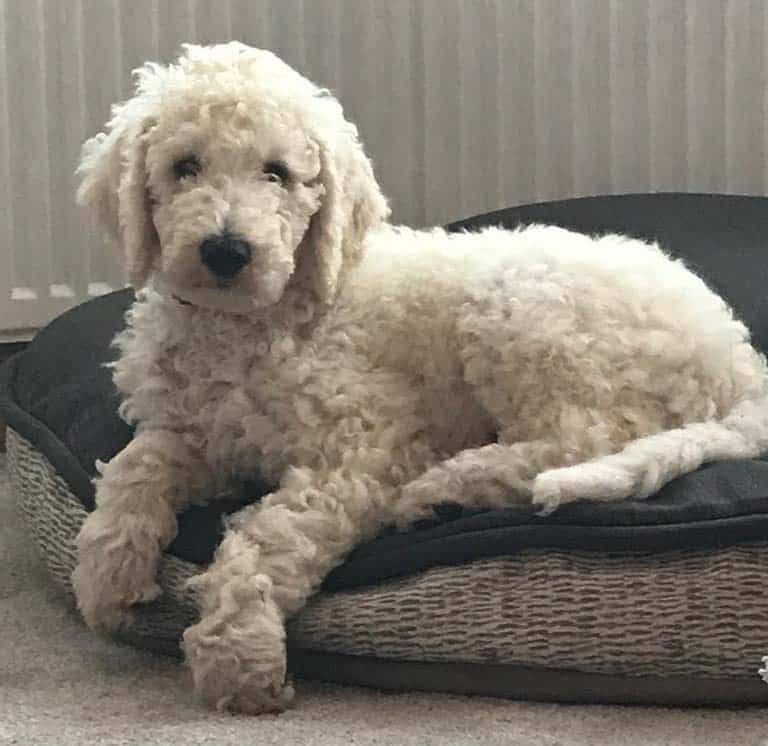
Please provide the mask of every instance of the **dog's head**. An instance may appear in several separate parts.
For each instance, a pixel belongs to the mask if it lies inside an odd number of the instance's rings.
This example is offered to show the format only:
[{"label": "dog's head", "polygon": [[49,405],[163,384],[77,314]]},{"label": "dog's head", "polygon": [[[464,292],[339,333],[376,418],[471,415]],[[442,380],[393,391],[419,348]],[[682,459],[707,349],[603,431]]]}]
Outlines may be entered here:
[{"label": "dog's head", "polygon": [[269,52],[234,43],[205,47],[187,45],[177,64],[166,67],[148,64],[136,71],[136,96],[115,108],[105,131],[85,143],[79,170],[83,177],[77,199],[94,210],[99,224],[124,252],[131,284],[140,287],[157,272],[174,293],[195,304],[240,311],[269,306],[279,301],[290,282],[302,285],[324,303],[332,303],[344,271],[361,257],[364,234],[390,213],[353,126],[344,117],[340,104],[326,91],[318,88]]}]

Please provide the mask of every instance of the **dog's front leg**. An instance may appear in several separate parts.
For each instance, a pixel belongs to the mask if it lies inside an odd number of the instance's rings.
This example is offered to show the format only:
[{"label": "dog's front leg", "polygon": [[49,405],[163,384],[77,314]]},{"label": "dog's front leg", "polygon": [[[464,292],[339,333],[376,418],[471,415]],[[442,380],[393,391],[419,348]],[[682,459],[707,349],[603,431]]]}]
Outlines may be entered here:
[{"label": "dog's front leg", "polygon": [[259,503],[242,511],[231,523],[211,567],[194,581],[200,594],[201,621],[184,633],[184,648],[198,692],[205,701],[218,708],[255,714],[285,709],[294,692],[286,680],[286,646],[284,622],[287,616],[299,610],[333,567],[337,565],[356,544],[379,529],[391,489],[372,478],[347,474],[340,470],[322,473],[293,468],[282,481],[282,487]]},{"label": "dog's front leg", "polygon": [[79,608],[89,626],[100,631],[110,631],[130,622],[130,608],[133,604],[150,601],[161,594],[155,578],[161,552],[174,538],[177,530],[176,513],[187,504],[192,496],[199,493],[210,476],[203,458],[186,444],[181,434],[161,429],[140,429],[133,440],[104,467],[96,484],[96,508],[85,521],[77,539],[78,561],[72,580]]}]

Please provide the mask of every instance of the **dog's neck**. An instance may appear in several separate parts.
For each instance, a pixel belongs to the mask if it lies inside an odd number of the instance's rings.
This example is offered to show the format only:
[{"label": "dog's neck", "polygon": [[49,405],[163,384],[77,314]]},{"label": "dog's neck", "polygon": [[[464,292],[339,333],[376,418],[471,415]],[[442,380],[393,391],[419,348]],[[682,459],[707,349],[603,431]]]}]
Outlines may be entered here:
[{"label": "dog's neck", "polygon": [[329,307],[318,302],[308,294],[305,287],[287,287],[281,299],[273,305],[263,308],[256,308],[246,313],[236,312],[199,306],[164,287],[162,282],[153,282],[149,289],[158,294],[181,313],[195,318],[196,323],[209,323],[217,325],[226,320],[251,327],[253,331],[252,338],[266,340],[289,336],[300,338],[308,338],[316,326],[329,312]]}]

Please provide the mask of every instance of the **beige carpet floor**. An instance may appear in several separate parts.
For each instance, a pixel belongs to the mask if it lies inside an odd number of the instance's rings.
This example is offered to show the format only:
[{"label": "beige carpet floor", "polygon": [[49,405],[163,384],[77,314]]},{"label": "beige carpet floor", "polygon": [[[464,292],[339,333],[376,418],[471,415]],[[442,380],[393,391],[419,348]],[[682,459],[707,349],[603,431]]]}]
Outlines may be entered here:
[{"label": "beige carpet floor", "polygon": [[450,745],[569,746],[768,746],[768,710],[756,708],[740,710],[685,710],[594,706],[566,706],[423,694],[384,694],[377,691],[300,682],[295,707],[283,715],[258,718],[236,717],[208,712],[193,699],[185,671],[175,662],[94,637],[82,624],[64,597],[52,586],[19,521],[5,470],[5,457],[0,454],[0,744],[44,744],[54,746],[93,744],[131,744],[188,746],[194,744],[279,744],[283,746],[366,746],[374,744],[398,746]]}]

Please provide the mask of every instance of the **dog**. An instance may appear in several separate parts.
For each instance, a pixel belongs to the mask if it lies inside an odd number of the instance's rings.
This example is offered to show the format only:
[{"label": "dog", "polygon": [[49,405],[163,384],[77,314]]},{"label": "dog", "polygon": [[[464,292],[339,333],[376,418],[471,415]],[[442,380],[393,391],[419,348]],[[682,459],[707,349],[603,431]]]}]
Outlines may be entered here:
[{"label": "dog", "polygon": [[122,398],[120,415],[137,427],[133,441],[98,471],[95,510],[81,527],[73,583],[79,608],[92,629],[111,631],[130,623],[132,606],[158,598],[157,561],[177,531],[176,514],[192,502],[209,500],[233,481],[261,473],[275,490],[233,518],[210,566],[194,580],[201,620],[184,632],[183,647],[199,696],[216,708],[253,713],[280,711],[294,692],[287,680],[285,624],[352,548],[390,525],[407,527],[445,501],[476,509],[531,503],[546,513],[569,501],[651,496],[665,483],[714,459],[754,457],[768,448],[768,378],[765,359],[750,345],[748,330],[705,282],[657,246],[617,235],[591,237],[544,225],[449,235],[441,229],[419,231],[387,224],[389,210],[356,132],[335,98],[269,53],[235,42],[207,47],[187,45],[176,64],[138,69],[135,97],[115,107],[105,131],[83,145],[78,196],[122,253],[138,296],[115,343],[119,351],[112,375]]}]

